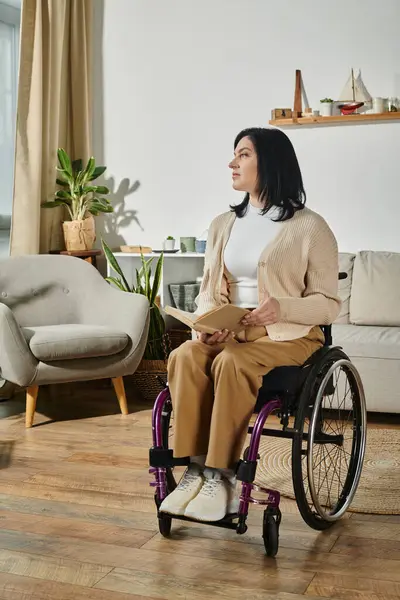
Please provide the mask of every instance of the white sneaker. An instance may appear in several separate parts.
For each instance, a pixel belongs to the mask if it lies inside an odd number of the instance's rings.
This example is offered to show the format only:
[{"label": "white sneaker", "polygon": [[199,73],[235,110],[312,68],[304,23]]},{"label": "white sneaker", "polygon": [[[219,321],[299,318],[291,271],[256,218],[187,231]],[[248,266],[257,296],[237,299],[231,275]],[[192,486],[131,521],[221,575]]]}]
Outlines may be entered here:
[{"label": "white sneaker", "polygon": [[205,480],[201,489],[194,499],[187,506],[184,515],[200,521],[218,521],[224,518],[227,512],[228,504],[228,486],[226,481],[218,471],[214,471],[210,469],[205,469],[204,474]]},{"label": "white sneaker", "polygon": [[164,499],[159,508],[160,512],[165,512],[170,514],[181,515],[185,514],[185,510],[188,504],[195,498],[202,487],[204,482],[204,478],[198,465],[193,463],[188,467],[174,491],[172,492]]},{"label": "white sneaker", "polygon": [[235,476],[234,478],[226,480],[227,487],[228,491],[228,497],[227,514],[231,514],[238,513],[240,501],[239,494],[237,491],[237,481]]}]

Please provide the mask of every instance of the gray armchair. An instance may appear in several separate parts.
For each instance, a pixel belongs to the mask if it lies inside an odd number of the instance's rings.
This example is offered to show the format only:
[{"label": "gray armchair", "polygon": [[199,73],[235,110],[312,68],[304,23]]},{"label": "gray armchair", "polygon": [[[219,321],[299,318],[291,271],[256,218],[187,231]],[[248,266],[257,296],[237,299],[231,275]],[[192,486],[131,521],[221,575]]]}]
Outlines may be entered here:
[{"label": "gray armchair", "polygon": [[149,307],[147,299],[141,295],[122,292],[110,286],[94,267],[81,259],[63,255],[30,255],[0,260],[0,373],[4,379],[27,389],[26,426],[32,427],[39,386],[54,383],[111,378],[116,392],[122,413],[128,412],[123,380],[123,376],[134,373],[143,355],[147,339],[149,320]]}]

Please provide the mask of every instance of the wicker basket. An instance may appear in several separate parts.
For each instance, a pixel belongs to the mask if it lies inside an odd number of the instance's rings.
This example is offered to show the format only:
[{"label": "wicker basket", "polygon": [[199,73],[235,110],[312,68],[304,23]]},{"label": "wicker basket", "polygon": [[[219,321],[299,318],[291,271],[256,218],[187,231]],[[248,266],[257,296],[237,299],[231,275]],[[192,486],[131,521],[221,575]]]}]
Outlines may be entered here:
[{"label": "wicker basket", "polygon": [[167,360],[150,360],[144,359],[140,362],[136,372],[132,375],[132,380],[135,386],[143,398],[147,401],[154,402],[156,398],[165,386],[167,381]]},{"label": "wicker basket", "polygon": [[[142,359],[136,371],[132,377],[132,381],[138,391],[145,401],[154,402],[156,398],[165,386],[167,381],[167,368],[168,360],[154,360]],[[191,338],[191,329],[170,329],[165,337],[165,347],[167,353],[178,347],[183,343]]]},{"label": "wicker basket", "polygon": [[191,330],[189,329],[169,329],[168,333],[171,351],[178,347],[185,342],[192,339]]}]

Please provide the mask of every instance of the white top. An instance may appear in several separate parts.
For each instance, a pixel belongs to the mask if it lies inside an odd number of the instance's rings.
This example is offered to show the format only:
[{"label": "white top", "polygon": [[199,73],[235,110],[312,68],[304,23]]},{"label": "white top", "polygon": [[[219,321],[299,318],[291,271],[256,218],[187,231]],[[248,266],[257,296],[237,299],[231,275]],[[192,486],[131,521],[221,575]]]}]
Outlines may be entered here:
[{"label": "white top", "polygon": [[224,261],[228,278],[230,303],[247,308],[254,308],[258,306],[257,268],[260,256],[265,248],[275,237],[281,224],[270,219],[277,215],[277,211],[271,211],[265,215],[260,215],[260,209],[249,203],[247,212],[244,217],[235,219],[224,253]]}]

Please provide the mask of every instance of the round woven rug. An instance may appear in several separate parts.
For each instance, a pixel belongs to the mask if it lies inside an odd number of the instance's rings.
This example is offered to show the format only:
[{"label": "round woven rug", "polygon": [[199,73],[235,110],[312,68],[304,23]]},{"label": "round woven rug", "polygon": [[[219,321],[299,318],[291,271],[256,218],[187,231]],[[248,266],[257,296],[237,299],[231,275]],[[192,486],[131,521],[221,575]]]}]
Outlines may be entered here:
[{"label": "round woven rug", "polygon": [[[369,429],[367,435],[367,445],[363,469],[357,492],[349,510],[358,513],[387,514],[400,514],[400,430],[390,429]],[[278,438],[262,437],[260,445],[260,458],[257,470],[257,483],[263,486],[278,490],[284,497],[295,498],[293,490],[291,471],[291,440]]]}]

